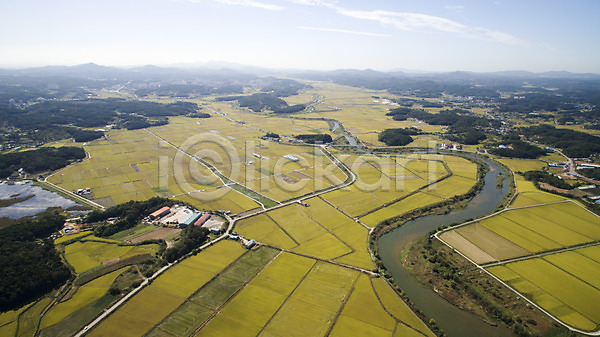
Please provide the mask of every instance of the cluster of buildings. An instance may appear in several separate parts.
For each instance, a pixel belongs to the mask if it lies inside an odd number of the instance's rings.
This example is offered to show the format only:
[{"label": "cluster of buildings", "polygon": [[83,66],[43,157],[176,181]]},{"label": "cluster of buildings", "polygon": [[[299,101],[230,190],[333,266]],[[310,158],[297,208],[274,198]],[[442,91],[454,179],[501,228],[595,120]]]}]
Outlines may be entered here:
[{"label": "cluster of buildings", "polygon": [[221,231],[224,221],[214,220],[216,221],[210,221],[212,216],[210,213],[197,211],[184,206],[176,205],[172,207],[166,206],[159,209],[149,215],[147,221],[152,224],[170,227],[185,228],[191,226],[201,226],[209,228],[211,232],[217,233]]},{"label": "cluster of buildings", "polygon": [[91,188],[89,187],[87,187],[84,189],[81,188],[76,191],[76,192],[78,195],[82,195],[91,193]]},{"label": "cluster of buildings", "polygon": [[449,150],[462,150],[463,148],[464,147],[460,144],[444,143],[443,142],[440,146],[440,149]]}]

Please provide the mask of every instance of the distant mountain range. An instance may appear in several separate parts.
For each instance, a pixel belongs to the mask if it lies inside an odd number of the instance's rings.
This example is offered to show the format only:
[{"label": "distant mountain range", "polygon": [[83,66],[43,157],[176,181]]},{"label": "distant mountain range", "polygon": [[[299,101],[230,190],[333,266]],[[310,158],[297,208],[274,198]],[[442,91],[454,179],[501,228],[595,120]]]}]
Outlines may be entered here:
[{"label": "distant mountain range", "polygon": [[330,71],[299,70],[295,69],[279,70],[248,66],[233,63],[215,62],[199,63],[177,64],[165,67],[150,65],[124,68],[98,65],[94,63],[90,63],[73,66],[50,66],[20,69],[0,69],[0,75],[47,76],[81,77],[93,79],[117,79],[121,78],[144,79],[155,77],[173,76],[181,78],[202,76],[220,78],[269,76],[314,77],[349,76],[374,79],[379,78],[390,78],[397,77],[446,80],[468,80],[497,78],[502,79],[559,79],[600,80],[600,74],[586,73],[574,73],[563,71],[555,71],[539,73],[524,71],[510,71],[488,72],[483,73],[463,71],[447,72],[429,72],[400,69],[387,72],[377,71],[370,69],[363,70],[353,69],[341,69]]}]

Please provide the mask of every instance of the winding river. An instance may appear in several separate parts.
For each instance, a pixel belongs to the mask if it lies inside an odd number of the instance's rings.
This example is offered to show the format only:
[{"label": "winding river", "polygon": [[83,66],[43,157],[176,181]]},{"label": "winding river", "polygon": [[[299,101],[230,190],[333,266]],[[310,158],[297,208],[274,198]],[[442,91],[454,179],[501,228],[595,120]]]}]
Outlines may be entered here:
[{"label": "winding river", "polygon": [[448,302],[430,288],[425,286],[418,281],[401,265],[399,255],[408,244],[441,226],[445,226],[466,221],[468,219],[484,216],[495,210],[498,205],[507,194],[509,190],[508,176],[506,173],[501,190],[497,186],[497,175],[504,171],[501,167],[488,160],[484,160],[490,169],[484,178],[485,184],[480,193],[471,200],[466,208],[443,215],[432,215],[419,218],[409,221],[392,231],[382,236],[378,241],[379,253],[384,264],[399,286],[426,316],[435,320],[438,326],[446,332],[449,337],[512,336],[511,330],[502,326],[493,327],[472,313],[462,310]]}]

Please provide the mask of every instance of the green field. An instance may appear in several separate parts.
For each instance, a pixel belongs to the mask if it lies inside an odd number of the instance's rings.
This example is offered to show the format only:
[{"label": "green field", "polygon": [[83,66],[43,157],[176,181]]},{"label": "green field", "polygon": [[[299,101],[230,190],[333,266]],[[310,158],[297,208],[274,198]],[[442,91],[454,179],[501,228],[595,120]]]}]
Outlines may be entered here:
[{"label": "green field", "polygon": [[20,337],[32,337],[35,335],[38,323],[40,319],[40,315],[44,309],[51,301],[50,297],[46,297],[39,300],[39,301],[32,305],[22,312],[18,320],[18,330],[15,336]]},{"label": "green field", "polygon": [[230,241],[226,241],[209,248],[198,254],[185,260],[167,271],[116,311],[98,326],[90,332],[90,336],[118,335],[123,336],[138,336],[144,334],[166,317],[199,288],[209,281],[218,273],[231,263],[245,251],[238,244]]},{"label": "green field", "polygon": [[73,296],[69,299],[54,306],[44,317],[40,328],[42,329],[55,324],[59,322],[69,315],[88,304],[92,303],[102,297],[107,291],[117,277],[122,273],[124,269],[118,270],[95,279],[78,288]]},{"label": "green field", "polygon": [[540,160],[528,159],[501,158],[498,158],[497,160],[508,167],[514,172],[525,172],[530,171],[539,170],[547,166],[546,162]]},{"label": "green field", "polygon": [[[77,241],[70,244],[65,247],[65,256],[68,262],[74,267],[75,271],[80,274],[86,271],[102,265],[106,261],[116,259],[120,259],[138,255],[147,254],[154,255],[158,250],[158,244],[152,244],[137,246],[120,246],[111,242]],[[85,238],[90,240],[90,237]]]},{"label": "green field", "polygon": [[[563,322],[579,329],[589,331],[596,330],[600,323],[600,314],[597,309],[597,304],[600,299],[600,291],[597,279],[587,272],[598,270],[598,263],[575,251],[551,255],[543,258],[531,259],[488,268],[489,271],[505,281],[519,292],[526,296]],[[598,250],[597,246],[593,249]]]}]

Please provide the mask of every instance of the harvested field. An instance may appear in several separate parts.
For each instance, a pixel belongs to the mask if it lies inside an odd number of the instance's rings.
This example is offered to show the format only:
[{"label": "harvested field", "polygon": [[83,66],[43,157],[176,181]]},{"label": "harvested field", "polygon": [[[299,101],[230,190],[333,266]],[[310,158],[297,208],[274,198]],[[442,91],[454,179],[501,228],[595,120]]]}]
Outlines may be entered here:
[{"label": "harvested field", "polygon": [[170,236],[174,235],[180,232],[181,230],[182,229],[172,228],[159,227],[149,232],[135,238],[131,239],[132,244],[133,243],[137,243],[142,242],[146,240],[150,240],[163,239]]},{"label": "harvested field", "polygon": [[447,231],[440,235],[440,238],[453,247],[468,257],[477,264],[481,264],[495,261],[496,259],[474,244],[465,238],[455,230]]}]

